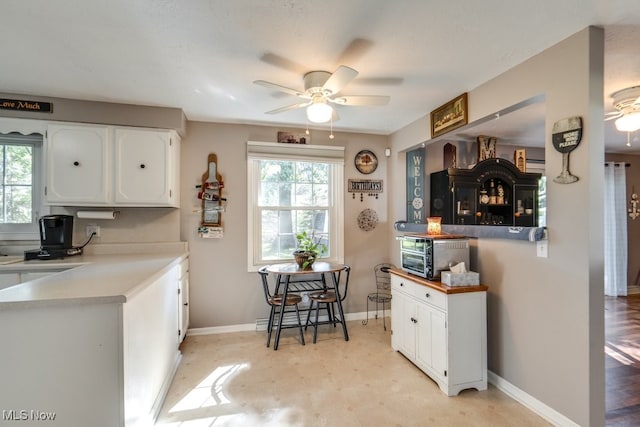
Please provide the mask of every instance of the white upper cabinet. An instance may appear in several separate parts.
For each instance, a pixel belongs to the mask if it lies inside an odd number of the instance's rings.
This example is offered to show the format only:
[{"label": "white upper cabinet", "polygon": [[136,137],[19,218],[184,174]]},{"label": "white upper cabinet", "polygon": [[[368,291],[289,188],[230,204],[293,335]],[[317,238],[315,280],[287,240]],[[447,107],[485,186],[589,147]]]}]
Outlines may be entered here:
[{"label": "white upper cabinet", "polygon": [[109,132],[108,127],[91,126],[49,125],[47,131],[46,155],[47,171],[47,180],[45,190],[47,203],[107,205],[111,196],[108,192],[110,177],[109,151],[110,153]]},{"label": "white upper cabinet", "polygon": [[46,143],[47,177],[45,192],[47,203],[53,205],[84,206],[179,207],[179,138],[176,132],[164,130],[84,125],[55,124],[48,126]]},{"label": "white upper cabinet", "polygon": [[136,129],[115,128],[115,204],[122,205],[177,206],[179,202],[176,174],[179,159],[179,149],[176,135],[163,131]]}]

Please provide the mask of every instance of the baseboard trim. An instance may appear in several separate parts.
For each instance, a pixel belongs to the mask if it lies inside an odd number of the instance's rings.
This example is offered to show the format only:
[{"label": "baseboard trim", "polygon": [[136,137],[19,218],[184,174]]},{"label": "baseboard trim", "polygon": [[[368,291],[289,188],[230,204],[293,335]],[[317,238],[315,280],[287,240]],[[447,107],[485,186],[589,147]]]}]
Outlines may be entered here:
[{"label": "baseboard trim", "polygon": [[[186,335],[190,336],[206,335],[239,332],[256,331],[264,331],[266,328],[266,318],[262,319],[256,319],[256,323],[231,325],[214,327],[194,328],[189,328]],[[356,313],[349,313],[345,314],[346,321],[359,320],[364,320],[367,316],[367,312],[360,312]],[[372,314],[370,313],[368,318],[372,319]],[[390,314],[390,310],[386,312]]]},{"label": "baseboard trim", "polygon": [[507,395],[523,405],[555,426],[578,427],[579,425],[562,414],[525,392],[491,371],[488,371],[488,381],[498,389]]}]

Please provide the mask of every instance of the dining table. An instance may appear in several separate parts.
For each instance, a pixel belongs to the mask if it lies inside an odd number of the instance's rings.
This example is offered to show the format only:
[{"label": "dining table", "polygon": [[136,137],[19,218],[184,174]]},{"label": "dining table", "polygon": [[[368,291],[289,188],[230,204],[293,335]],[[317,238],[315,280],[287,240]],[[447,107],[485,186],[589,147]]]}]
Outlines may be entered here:
[{"label": "dining table", "polygon": [[[337,305],[345,341],[349,340],[347,328],[344,318],[344,313],[341,301],[344,297],[340,295],[339,287],[341,274],[347,267],[345,264],[332,262],[317,261],[305,268],[300,267],[297,263],[282,263],[269,265],[266,270],[270,273],[276,275],[276,282],[278,286],[282,285],[282,300],[285,301],[291,284],[299,280],[305,280],[304,276],[315,275],[319,276],[324,289],[319,288],[318,290],[332,290],[336,293],[337,299],[336,303]],[[277,349],[284,315],[284,310],[280,310],[274,345]],[[326,276],[331,278],[331,287],[327,283]]]}]

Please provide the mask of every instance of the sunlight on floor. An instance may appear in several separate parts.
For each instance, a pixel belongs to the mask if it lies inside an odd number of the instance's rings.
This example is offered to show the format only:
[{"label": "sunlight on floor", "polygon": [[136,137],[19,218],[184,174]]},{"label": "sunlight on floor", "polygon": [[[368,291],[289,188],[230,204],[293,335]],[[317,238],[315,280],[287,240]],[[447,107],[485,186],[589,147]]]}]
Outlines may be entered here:
[{"label": "sunlight on floor", "polygon": [[[216,368],[211,374],[200,383],[175,405],[169,411],[169,413],[179,412],[231,403],[225,395],[223,390],[225,383],[242,370],[250,368],[248,363],[229,365]],[[212,424],[202,424],[206,426]]]},{"label": "sunlight on floor", "polygon": [[630,357],[636,360],[636,361],[640,360],[638,357],[639,352],[637,346],[623,346],[615,345],[611,343],[607,343],[605,346],[605,354],[611,357],[620,363],[626,365],[631,365],[635,362]]}]

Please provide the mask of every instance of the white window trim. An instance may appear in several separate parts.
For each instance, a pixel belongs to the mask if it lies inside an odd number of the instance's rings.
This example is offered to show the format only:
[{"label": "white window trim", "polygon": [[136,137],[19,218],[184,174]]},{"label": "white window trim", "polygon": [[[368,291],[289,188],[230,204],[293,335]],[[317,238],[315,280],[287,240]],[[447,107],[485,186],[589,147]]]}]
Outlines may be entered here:
[{"label": "white window trim", "polygon": [[[26,137],[24,141],[15,141],[20,142],[32,143],[34,148],[33,155],[34,162],[33,167],[33,183],[32,187],[33,193],[33,211],[31,224],[0,224],[0,240],[40,240],[38,225],[38,218],[43,215],[49,213],[49,208],[44,205],[44,198],[43,194],[44,180],[43,168],[44,164],[44,138],[37,127],[33,128],[33,122],[30,122],[26,128],[16,131]],[[6,135],[10,133],[0,126],[0,133]],[[36,137],[29,137],[33,134],[39,135]]]},{"label": "white window trim", "polygon": [[259,181],[259,168],[252,166],[252,162],[258,160],[271,160],[276,159],[288,161],[312,161],[336,164],[338,167],[332,168],[330,210],[333,219],[330,223],[330,234],[334,239],[331,246],[331,256],[326,261],[344,263],[344,147],[300,144],[291,144],[247,141],[247,252],[248,272],[256,272],[259,267],[268,263],[257,263],[258,252],[254,244],[261,239],[256,235],[260,228],[253,225],[258,223],[260,209],[254,209],[258,202],[258,188],[253,184]]}]

